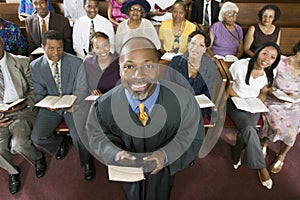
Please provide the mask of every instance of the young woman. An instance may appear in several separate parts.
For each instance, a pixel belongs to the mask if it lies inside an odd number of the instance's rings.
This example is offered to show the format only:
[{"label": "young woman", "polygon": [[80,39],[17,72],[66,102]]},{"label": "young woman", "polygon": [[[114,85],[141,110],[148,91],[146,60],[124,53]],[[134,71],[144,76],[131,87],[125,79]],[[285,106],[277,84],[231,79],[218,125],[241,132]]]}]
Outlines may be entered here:
[{"label": "young woman", "polygon": [[[256,52],[250,60],[244,59],[237,61],[231,65],[230,69],[234,82],[230,94],[231,97],[239,97],[244,98],[257,97],[263,101],[265,101],[267,93],[273,82],[274,76],[273,71],[279,63],[281,54],[279,46],[275,43],[264,43]],[[265,161],[260,141],[256,127],[260,114],[258,113],[251,113],[237,109],[231,99],[228,99],[227,104],[227,112],[229,116],[234,122],[238,130],[236,141],[236,145],[233,147],[232,158],[234,168],[237,169],[242,164],[251,168],[258,169],[258,175],[263,186],[271,189],[273,183],[266,168]],[[243,158],[241,159],[242,150],[245,150]]]}]

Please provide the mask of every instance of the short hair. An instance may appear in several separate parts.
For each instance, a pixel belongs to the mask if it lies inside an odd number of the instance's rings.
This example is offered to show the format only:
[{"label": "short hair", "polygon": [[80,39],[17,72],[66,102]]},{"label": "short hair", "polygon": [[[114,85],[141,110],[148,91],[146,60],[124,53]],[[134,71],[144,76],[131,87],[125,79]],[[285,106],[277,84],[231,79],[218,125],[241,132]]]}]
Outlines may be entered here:
[{"label": "short hair", "polygon": [[175,5],[179,5],[182,6],[186,14],[187,10],[187,5],[181,0],[179,0],[175,2],[172,7],[172,12],[173,10],[175,6]]},{"label": "short hair", "polygon": [[[132,40],[143,40],[147,42],[151,45],[151,48],[149,49],[154,49],[152,50],[156,53],[158,61],[160,57],[160,56],[159,52],[156,50],[156,46],[155,45],[150,39],[143,37],[133,37],[129,39],[121,46],[120,53],[120,57],[124,55],[124,53],[122,53],[122,52],[124,48],[127,44],[128,43]],[[127,51],[126,54],[128,53]],[[133,50],[135,50],[134,48]]]},{"label": "short hair", "polygon": [[269,67],[264,69],[265,72],[268,80],[268,87],[270,87],[272,86],[274,77],[273,70],[276,68],[280,61],[281,53],[280,47],[274,42],[267,42],[263,44],[255,51],[255,52],[253,57],[250,60],[248,66],[248,68],[245,80],[246,84],[250,85],[249,84],[249,81],[251,73],[254,68],[255,63],[257,59],[258,55],[264,48],[272,46],[273,47],[277,50],[277,57],[273,64]]},{"label": "short hair", "polygon": [[281,15],[281,12],[279,8],[275,5],[273,5],[269,4],[269,5],[264,6],[258,13],[257,15],[259,19],[259,21],[262,21],[262,17],[265,11],[271,9],[272,11],[273,9],[275,14],[274,19],[272,23],[278,20]]},{"label": "short hair", "polygon": [[[83,5],[85,5],[88,0],[87,0],[83,0]],[[90,1],[97,1],[98,4],[99,2],[99,0],[89,0]]]},{"label": "short hair", "polygon": [[299,53],[300,49],[300,41],[298,41],[294,46],[292,50],[293,50],[294,54],[297,54],[298,51]]},{"label": "short hair", "polygon": [[231,2],[227,1],[229,2],[225,2],[221,8],[219,14],[218,18],[220,22],[221,20],[221,23],[224,19],[223,16],[226,12],[234,10],[232,11],[235,11],[237,14],[239,11],[239,9],[235,3]]},{"label": "short hair", "polygon": [[195,30],[197,31],[193,31],[188,37],[188,42],[190,42],[193,37],[199,34],[203,36],[205,38],[204,42],[205,40],[205,46],[208,47],[209,47],[211,43],[211,39],[207,32],[203,30]]},{"label": "short hair", "polygon": [[105,39],[109,41],[109,39],[108,35],[105,34],[105,33],[98,31],[96,32],[94,32],[91,37],[90,42],[90,43],[93,48],[93,39],[98,38],[100,37]]},{"label": "short hair", "polygon": [[59,40],[63,41],[63,37],[62,37],[61,33],[57,32],[59,31],[53,30],[50,30],[46,31],[43,35],[42,40],[42,44],[45,46],[47,42],[47,39],[52,40]]}]

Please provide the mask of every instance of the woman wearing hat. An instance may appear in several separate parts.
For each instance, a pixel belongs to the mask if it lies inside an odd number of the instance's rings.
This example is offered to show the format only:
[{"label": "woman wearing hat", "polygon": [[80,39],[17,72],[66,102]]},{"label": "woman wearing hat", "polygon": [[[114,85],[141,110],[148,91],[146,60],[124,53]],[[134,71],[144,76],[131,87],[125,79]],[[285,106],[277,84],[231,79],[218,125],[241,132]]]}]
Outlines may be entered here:
[{"label": "woman wearing hat", "polygon": [[115,41],[116,52],[119,53],[122,46],[127,40],[133,37],[145,37],[151,40],[155,45],[157,49],[160,49],[161,45],[156,30],[150,21],[144,18],[146,16],[150,9],[150,7],[149,3],[145,0],[129,0],[124,3],[123,4],[121,8],[121,12],[125,14],[130,18],[120,23],[117,29],[116,36],[116,43]]}]

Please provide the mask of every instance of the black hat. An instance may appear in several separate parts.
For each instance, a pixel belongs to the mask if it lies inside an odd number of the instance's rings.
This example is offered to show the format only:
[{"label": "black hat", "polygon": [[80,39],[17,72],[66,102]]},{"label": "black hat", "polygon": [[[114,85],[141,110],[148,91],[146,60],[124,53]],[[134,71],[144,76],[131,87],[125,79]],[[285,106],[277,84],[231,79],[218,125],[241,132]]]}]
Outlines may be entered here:
[{"label": "black hat", "polygon": [[127,1],[122,4],[121,11],[122,13],[127,14],[127,12],[128,8],[129,8],[134,5],[138,4],[142,6],[146,12],[149,12],[151,7],[150,8],[150,4],[145,0],[129,0]]}]

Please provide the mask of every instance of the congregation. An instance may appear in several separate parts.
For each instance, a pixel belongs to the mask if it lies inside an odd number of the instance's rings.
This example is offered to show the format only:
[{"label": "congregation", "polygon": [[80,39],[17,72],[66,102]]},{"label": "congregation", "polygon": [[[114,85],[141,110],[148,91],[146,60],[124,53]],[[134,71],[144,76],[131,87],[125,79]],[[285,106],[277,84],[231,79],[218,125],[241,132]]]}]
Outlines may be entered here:
[{"label": "congregation", "polygon": [[[237,170],[241,165],[257,170],[260,183],[264,188],[272,189],[274,183],[271,174],[279,173],[283,168],[287,154],[293,146],[300,131],[300,108],[299,104],[300,86],[300,36],[300,25],[291,24],[287,26],[279,22],[285,18],[286,9],[282,2],[271,4],[261,2],[256,5],[255,16],[252,12],[253,24],[242,23],[246,12],[241,1],[193,0],[110,0],[106,1],[92,0],[65,0],[61,1],[49,0],[32,0],[17,2],[18,8],[14,18],[0,12],[0,167],[8,171],[8,188],[11,194],[16,194],[21,188],[20,174],[23,170],[13,163],[12,154],[20,154],[35,168],[36,178],[42,178],[47,172],[47,164],[44,153],[54,156],[58,160],[64,160],[73,144],[80,158],[79,164],[83,169],[83,178],[87,181],[93,181],[96,175],[95,159],[107,165],[109,164],[101,159],[136,160],[136,153],[154,153],[141,158],[155,160],[156,166],[151,174],[146,173],[146,181],[138,181],[133,184],[123,184],[127,199],[169,199],[175,172],[194,164],[193,159],[205,143],[204,137],[208,137],[211,132],[217,132],[230,121],[237,130],[236,143],[232,148],[232,167]],[[118,123],[114,124],[110,115],[101,113],[99,109],[113,113],[113,109],[108,111],[107,98],[112,98],[115,90],[126,92],[118,97],[121,103],[125,99],[130,108],[130,116],[137,115],[139,119],[142,112],[139,103],[144,103],[148,114],[146,122],[133,122],[146,129],[152,122],[152,114],[156,117],[153,106],[157,99],[165,104],[162,95],[171,96],[165,89],[164,81],[171,82],[181,86],[193,96],[204,95],[215,104],[215,108],[185,108],[185,112],[198,116],[191,127],[177,127],[168,119],[163,130],[173,135],[161,145],[146,144],[148,140],[142,141],[115,133]],[[175,140],[181,131],[198,133],[191,140],[190,146],[178,158],[182,163],[172,159],[173,153],[169,154],[168,144]],[[34,104],[49,96],[77,95],[77,99],[72,106],[60,108],[36,107]],[[232,97],[246,98],[257,98],[265,104],[269,112],[252,113],[240,110],[234,104]],[[277,141],[281,143],[280,150],[269,167],[265,161],[268,150],[268,143]],[[83,125],[78,120],[84,98],[91,96],[99,98],[80,117],[86,118]],[[113,154],[105,154],[106,150],[102,144],[107,139],[121,150]],[[166,111],[182,120],[182,124],[192,124],[183,118],[187,116],[173,113],[179,108],[175,107]],[[290,99],[286,100],[278,99],[276,95],[278,91],[285,93]],[[187,94],[186,99],[172,102],[175,106],[183,101],[191,101],[190,107],[195,103]],[[63,123],[68,133],[57,134],[58,127]],[[152,184],[163,180],[167,186],[160,188]],[[19,100],[17,104],[7,108],[3,107]],[[99,122],[101,131],[93,126]],[[180,89],[175,89],[179,94],[186,94]],[[161,139],[168,136],[161,131]],[[223,113],[222,106],[228,108]],[[300,7],[299,3],[289,2]],[[103,139],[102,132],[108,137]],[[174,166],[179,168],[171,172]],[[161,69],[156,69],[154,63]],[[295,18],[300,19],[299,13]],[[293,33],[288,32],[293,28]],[[155,130],[149,129],[148,133]],[[138,106],[140,110],[134,110]]]}]

